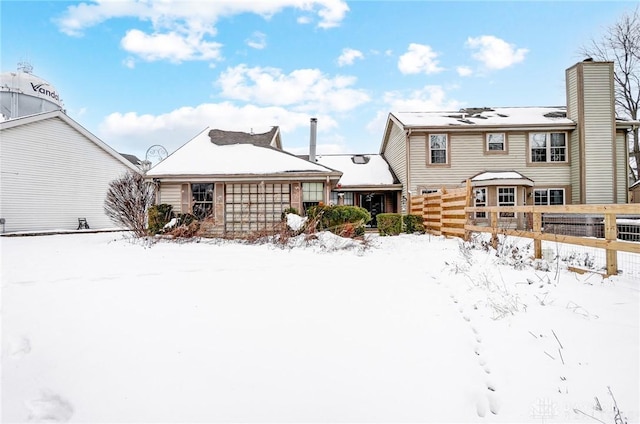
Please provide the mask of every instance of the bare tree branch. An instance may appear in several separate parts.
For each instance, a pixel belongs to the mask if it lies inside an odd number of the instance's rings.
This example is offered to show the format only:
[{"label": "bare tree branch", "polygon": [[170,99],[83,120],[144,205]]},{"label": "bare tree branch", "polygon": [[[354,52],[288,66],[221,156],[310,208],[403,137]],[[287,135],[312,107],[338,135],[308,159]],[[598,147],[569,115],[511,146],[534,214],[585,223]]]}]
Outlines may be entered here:
[{"label": "bare tree branch", "polygon": [[[612,61],[614,65],[614,74],[616,111],[620,118],[625,118],[637,121],[640,104],[640,17],[639,8],[636,9],[625,14],[614,24],[608,27],[600,39],[593,39],[586,45],[579,49],[579,53],[600,61]],[[640,178],[638,169],[640,165],[640,142],[637,128],[633,130],[629,148],[629,170],[635,182]]]},{"label": "bare tree branch", "polygon": [[128,172],[127,174],[109,183],[109,187],[104,204],[104,210],[107,215],[113,222],[133,231],[136,236],[141,237],[147,235],[147,213],[149,208],[153,203],[155,194],[153,184],[146,181],[142,175],[132,172]]}]

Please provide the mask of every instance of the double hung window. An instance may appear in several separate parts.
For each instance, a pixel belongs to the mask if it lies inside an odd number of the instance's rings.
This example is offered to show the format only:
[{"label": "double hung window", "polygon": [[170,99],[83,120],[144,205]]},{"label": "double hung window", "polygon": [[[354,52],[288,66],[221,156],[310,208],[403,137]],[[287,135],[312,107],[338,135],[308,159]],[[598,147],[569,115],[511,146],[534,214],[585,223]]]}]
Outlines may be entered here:
[{"label": "double hung window", "polygon": [[429,134],[428,139],[428,164],[433,165],[446,165],[448,162],[448,138],[447,134]]},{"label": "double hung window", "polygon": [[[498,187],[498,199],[497,206],[515,206],[515,191],[516,191],[515,187]],[[500,217],[515,217],[515,212],[500,212]]]},{"label": "double hung window", "polygon": [[558,163],[567,162],[567,148],[566,133],[560,132],[555,132],[543,133],[530,133],[529,136],[530,160],[534,163]]},{"label": "double hung window", "polygon": [[506,152],[506,137],[505,133],[486,133],[486,151],[495,153],[500,152]]}]

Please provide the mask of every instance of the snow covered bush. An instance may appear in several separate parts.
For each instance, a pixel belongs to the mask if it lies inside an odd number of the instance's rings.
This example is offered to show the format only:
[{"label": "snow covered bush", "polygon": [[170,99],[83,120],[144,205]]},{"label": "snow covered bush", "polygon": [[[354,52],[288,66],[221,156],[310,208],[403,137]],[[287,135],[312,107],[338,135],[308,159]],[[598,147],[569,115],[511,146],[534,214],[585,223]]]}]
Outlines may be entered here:
[{"label": "snow covered bush", "polygon": [[142,237],[147,235],[147,213],[155,198],[153,184],[146,181],[142,175],[134,172],[129,172],[121,177],[110,182],[106,197],[104,204],[104,210],[106,214],[114,223],[132,231],[138,237]]}]

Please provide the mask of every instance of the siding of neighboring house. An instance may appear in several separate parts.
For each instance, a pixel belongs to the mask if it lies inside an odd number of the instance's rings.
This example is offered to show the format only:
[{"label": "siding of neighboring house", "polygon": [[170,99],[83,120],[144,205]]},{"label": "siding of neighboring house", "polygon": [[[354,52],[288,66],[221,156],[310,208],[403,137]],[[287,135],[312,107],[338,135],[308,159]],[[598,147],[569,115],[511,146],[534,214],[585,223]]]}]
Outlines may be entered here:
[{"label": "siding of neighboring house", "polygon": [[109,183],[131,170],[125,164],[90,140],[61,118],[53,117],[2,129],[2,134],[0,166],[2,170],[0,186],[0,216],[6,220],[5,232],[59,230],[75,230],[78,226],[78,218],[86,218],[91,230],[117,227],[104,213],[104,203]]},{"label": "siding of neighboring house", "polygon": [[403,129],[394,123],[392,122],[388,142],[383,153],[382,154],[393,170],[396,176],[403,187],[402,195],[409,197],[406,191],[410,190],[407,185],[407,171],[406,142],[406,138]]}]

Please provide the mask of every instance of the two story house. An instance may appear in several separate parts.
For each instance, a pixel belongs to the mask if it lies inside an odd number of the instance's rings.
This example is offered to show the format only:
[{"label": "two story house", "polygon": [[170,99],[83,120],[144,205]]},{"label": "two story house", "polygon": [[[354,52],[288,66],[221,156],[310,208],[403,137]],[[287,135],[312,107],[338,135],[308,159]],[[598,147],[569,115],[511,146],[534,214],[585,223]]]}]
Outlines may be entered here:
[{"label": "two story house", "polygon": [[[472,108],[447,112],[393,112],[389,114],[380,151],[403,186],[402,195],[408,197],[459,186],[467,180],[472,182],[475,206],[501,206],[628,203],[628,139],[630,130],[640,123],[616,119],[612,62],[586,61],[578,63],[566,70],[567,105],[555,107],[520,107]],[[487,218],[480,212],[476,218]]]}]

